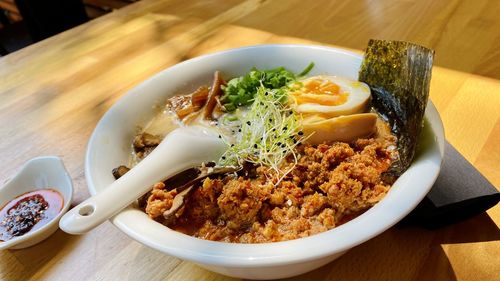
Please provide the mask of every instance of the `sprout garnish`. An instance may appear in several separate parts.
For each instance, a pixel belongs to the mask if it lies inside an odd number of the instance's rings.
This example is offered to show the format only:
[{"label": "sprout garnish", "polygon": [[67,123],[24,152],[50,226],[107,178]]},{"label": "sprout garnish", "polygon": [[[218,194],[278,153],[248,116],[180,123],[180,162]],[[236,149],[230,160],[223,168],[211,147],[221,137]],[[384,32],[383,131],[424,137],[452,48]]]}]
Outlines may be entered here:
[{"label": "sprout garnish", "polygon": [[242,115],[238,121],[240,126],[235,134],[234,143],[230,143],[229,138],[222,137],[230,146],[228,150],[224,153],[219,162],[222,165],[242,165],[245,161],[248,162],[269,167],[276,172],[279,178],[278,182],[291,171],[293,167],[286,171],[281,171],[279,167],[284,158],[291,154],[297,162],[294,148],[306,138],[300,130],[301,126],[300,116],[293,112],[286,102],[286,92],[279,89],[268,89],[261,84],[254,96],[253,101],[247,113]]}]

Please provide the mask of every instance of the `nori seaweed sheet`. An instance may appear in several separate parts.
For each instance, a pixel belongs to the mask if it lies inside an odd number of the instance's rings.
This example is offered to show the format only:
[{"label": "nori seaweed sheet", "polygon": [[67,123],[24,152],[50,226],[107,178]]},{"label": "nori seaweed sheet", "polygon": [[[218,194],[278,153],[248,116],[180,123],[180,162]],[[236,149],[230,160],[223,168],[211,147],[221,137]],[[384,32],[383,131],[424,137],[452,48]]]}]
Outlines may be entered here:
[{"label": "nori seaweed sheet", "polygon": [[359,80],[368,84],[372,92],[372,106],[389,121],[392,131],[398,138],[397,147],[400,159],[394,162],[388,174],[392,176],[399,176],[410,166],[416,151],[418,141],[423,125],[423,118],[428,100],[434,51],[430,49],[408,42],[377,40],[369,41],[359,74]]}]

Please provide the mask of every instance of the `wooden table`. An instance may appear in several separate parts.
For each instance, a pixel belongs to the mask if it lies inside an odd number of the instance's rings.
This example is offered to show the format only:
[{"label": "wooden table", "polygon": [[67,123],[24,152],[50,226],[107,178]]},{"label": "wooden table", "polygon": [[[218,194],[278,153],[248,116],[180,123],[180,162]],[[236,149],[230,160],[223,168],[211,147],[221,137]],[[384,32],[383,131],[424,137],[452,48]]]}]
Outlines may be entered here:
[{"label": "wooden table", "polygon": [[[211,2],[195,1],[150,1],[146,0],[0,59],[0,153],[0,181],[4,181],[15,173],[24,162],[33,157],[43,155],[58,155],[62,157],[73,179],[75,187],[75,205],[89,196],[84,177],[83,163],[85,146],[94,126],[108,108],[129,89],[158,71],[185,59],[219,50],[253,44],[280,43],[322,44],[319,36],[318,42],[300,39],[304,35],[297,29],[293,38],[281,35],[277,26],[269,29],[257,28],[266,21],[272,22],[264,2],[255,0]],[[461,223],[435,231],[431,231],[418,228],[392,229],[353,249],[341,258],[317,270],[290,280],[499,280],[500,264],[500,206],[496,206],[486,213]],[[27,249],[0,252],[0,280],[231,280],[226,277],[209,272],[194,265],[162,254],[131,240],[108,222],[83,236],[71,236],[59,231],[43,243]],[[432,80],[431,97],[443,119],[448,140],[496,186],[500,186],[500,81],[435,67]],[[289,16],[290,33],[294,33],[292,26],[299,26],[306,23]],[[250,13],[261,19],[240,20]]]}]

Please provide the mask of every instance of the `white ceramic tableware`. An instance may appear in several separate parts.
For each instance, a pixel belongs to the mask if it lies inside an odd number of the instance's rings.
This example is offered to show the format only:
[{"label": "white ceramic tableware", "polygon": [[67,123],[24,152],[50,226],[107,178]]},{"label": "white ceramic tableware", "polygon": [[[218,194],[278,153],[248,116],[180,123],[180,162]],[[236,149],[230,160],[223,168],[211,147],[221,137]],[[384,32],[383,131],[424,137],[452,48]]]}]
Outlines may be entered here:
[{"label": "white ceramic tableware", "polygon": [[46,156],[44,157],[39,157],[29,160],[13,178],[6,182],[4,186],[0,188],[0,206],[4,206],[11,200],[25,193],[39,189],[51,188],[59,192],[63,198],[63,206],[58,215],[45,225],[36,230],[31,231],[21,236],[13,238],[4,242],[0,242],[0,250],[11,248],[18,249],[29,247],[42,241],[47,238],[58,229],[58,223],[60,218],[69,208],[72,198],[73,188],[71,179],[60,158],[55,156]]},{"label": "white ceramic tableware", "polygon": [[71,234],[82,234],[97,226],[130,204],[151,189],[152,185],[188,168],[208,162],[218,160],[227,149],[227,145],[218,137],[217,133],[200,126],[182,127],[176,129],[163,139],[161,143],[143,160],[124,175],[112,183],[101,192],[87,199],[66,213],[61,219],[59,225],[62,230]]},{"label": "white ceramic tableware", "polygon": [[[257,244],[241,244],[216,242],[199,239],[174,231],[151,219],[140,210],[131,205],[110,220],[121,230],[134,239],[165,254],[193,262],[218,273],[241,278],[258,279],[282,278],[297,275],[317,268],[333,260],[351,248],[385,231],[407,215],[425,196],[432,186],[439,172],[444,150],[444,134],[441,120],[434,106],[429,102],[426,113],[427,125],[425,140],[411,166],[395,183],[382,201],[360,216],[345,224],[326,232],[304,238],[284,242]],[[188,60],[160,72],[128,92],[104,115],[94,131],[88,145],[85,163],[86,178],[90,192],[96,194],[105,190],[114,180],[110,170],[120,165],[129,163],[130,145],[138,126],[143,126],[157,113],[154,109],[163,104],[169,96],[182,93],[188,93],[201,85],[210,85],[214,71],[219,70],[226,79],[244,74],[253,67],[267,69],[282,66],[298,73],[312,61],[316,64],[310,75],[327,74],[357,79],[362,55],[340,49],[316,46],[292,45],[263,45],[225,51]]]}]

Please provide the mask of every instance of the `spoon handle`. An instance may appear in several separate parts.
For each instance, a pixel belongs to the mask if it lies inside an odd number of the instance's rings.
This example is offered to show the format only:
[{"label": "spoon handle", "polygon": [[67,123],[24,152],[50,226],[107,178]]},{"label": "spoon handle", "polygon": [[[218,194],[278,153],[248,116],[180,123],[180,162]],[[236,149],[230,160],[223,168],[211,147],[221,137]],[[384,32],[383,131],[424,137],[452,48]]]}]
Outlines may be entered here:
[{"label": "spoon handle", "polygon": [[60,228],[64,231],[71,234],[84,234],[118,213],[152,188],[152,185],[165,179],[189,167],[205,162],[217,160],[225,150],[227,146],[219,139],[215,137],[198,133],[194,134],[185,130],[178,129],[169,134],[147,157],[124,175],[97,194],[87,199],[66,213],[60,221]]}]

